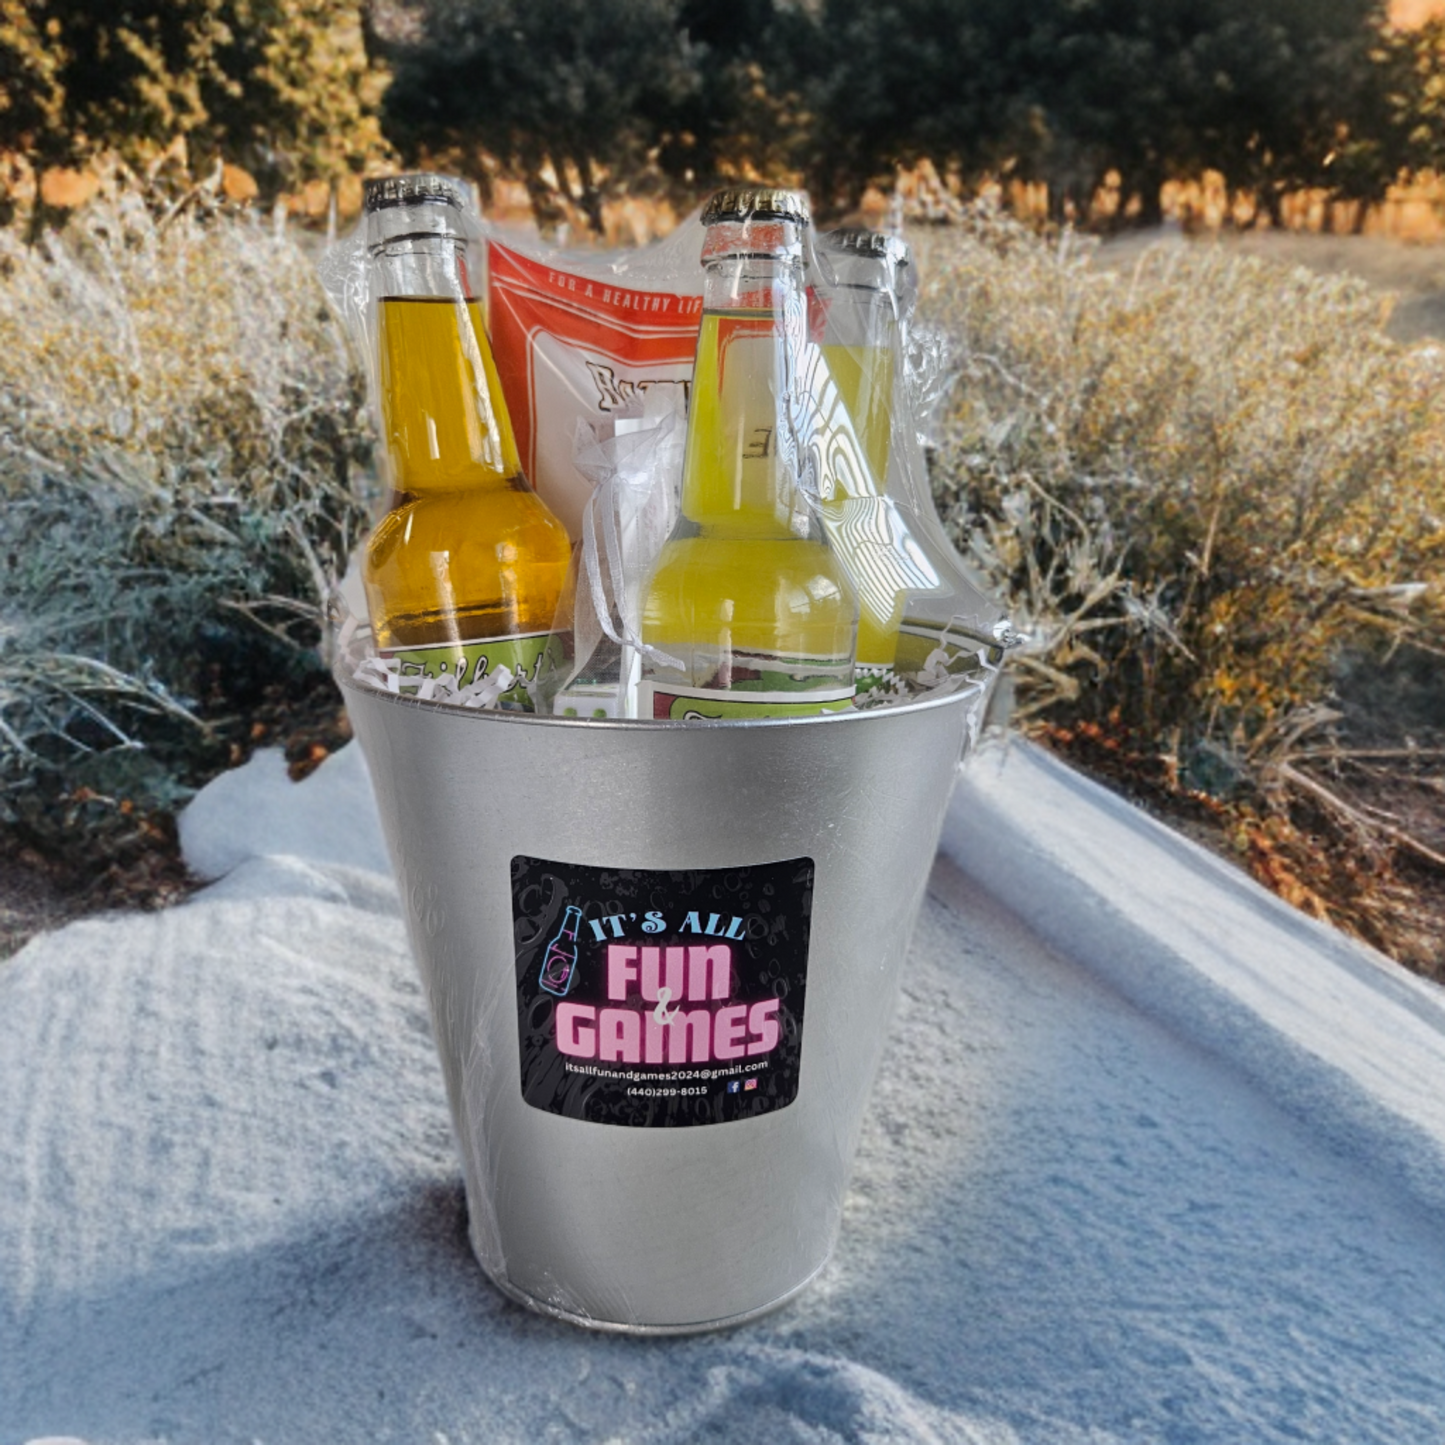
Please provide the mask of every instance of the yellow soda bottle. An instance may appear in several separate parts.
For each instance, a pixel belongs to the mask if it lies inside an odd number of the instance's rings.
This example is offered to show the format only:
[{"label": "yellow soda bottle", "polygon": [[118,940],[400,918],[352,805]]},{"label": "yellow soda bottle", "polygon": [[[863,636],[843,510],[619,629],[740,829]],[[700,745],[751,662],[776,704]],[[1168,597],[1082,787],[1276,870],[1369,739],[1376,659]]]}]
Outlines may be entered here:
[{"label": "yellow soda bottle", "polygon": [[376,381],[393,491],[389,509],[370,537],[363,574],[373,630],[380,655],[399,659],[404,679],[450,675],[459,687],[470,687],[506,667],[515,678],[500,705],[528,712],[554,663],[548,640],[571,557],[566,529],[530,488],[522,472],[508,413],[467,264],[471,235],[468,191],[451,177],[410,175],[366,182],[364,203],[376,306]]},{"label": "yellow soda bottle", "polygon": [[701,719],[813,715],[849,709],[853,697],[857,607],[852,587],[798,484],[797,461],[783,409],[805,340],[802,238],[808,219],[806,204],[798,194],[769,188],[718,192],[704,209],[704,307],[694,373],[678,524],[663,548],[643,594],[642,635],[646,648],[638,711],[643,717]]}]

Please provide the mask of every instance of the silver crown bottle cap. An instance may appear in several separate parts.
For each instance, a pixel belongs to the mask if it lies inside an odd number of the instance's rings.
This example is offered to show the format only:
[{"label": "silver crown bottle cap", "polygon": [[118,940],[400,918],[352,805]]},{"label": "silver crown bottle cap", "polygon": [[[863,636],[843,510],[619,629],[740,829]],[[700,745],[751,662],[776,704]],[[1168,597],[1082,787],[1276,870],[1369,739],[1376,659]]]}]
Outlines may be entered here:
[{"label": "silver crown bottle cap", "polygon": [[470,209],[471,197],[465,183],[453,177],[428,173],[414,173],[402,175],[368,179],[363,182],[364,212],[371,213],[394,207],[428,205],[448,205],[463,211]]},{"label": "silver crown bottle cap", "polygon": [[704,227],[727,221],[779,220],[788,221],[801,226],[809,223],[810,215],[807,200],[802,193],[781,188],[748,187],[723,189],[711,197],[704,208],[701,219]]},{"label": "silver crown bottle cap", "polygon": [[910,256],[908,245],[900,238],[860,227],[844,227],[822,233],[819,243],[829,251],[890,262],[896,265],[906,264]]},{"label": "silver crown bottle cap", "polygon": [[394,246],[425,244],[428,239],[460,244],[472,236],[476,228],[476,215],[469,187],[457,178],[434,174],[420,173],[369,180],[364,183],[364,219],[367,241],[373,256]]}]

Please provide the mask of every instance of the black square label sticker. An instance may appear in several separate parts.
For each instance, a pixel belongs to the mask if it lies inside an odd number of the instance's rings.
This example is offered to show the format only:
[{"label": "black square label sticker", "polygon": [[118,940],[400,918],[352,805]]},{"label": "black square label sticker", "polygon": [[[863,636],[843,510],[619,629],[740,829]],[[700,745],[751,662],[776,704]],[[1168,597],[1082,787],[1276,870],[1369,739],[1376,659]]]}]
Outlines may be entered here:
[{"label": "black square label sticker", "polygon": [[742,1120],[786,1107],[798,1094],[814,865],[808,858],[726,869],[667,871],[614,869],[518,856],[511,861],[522,1093],[528,1105],[567,1117],[627,1127],[680,1127]]}]

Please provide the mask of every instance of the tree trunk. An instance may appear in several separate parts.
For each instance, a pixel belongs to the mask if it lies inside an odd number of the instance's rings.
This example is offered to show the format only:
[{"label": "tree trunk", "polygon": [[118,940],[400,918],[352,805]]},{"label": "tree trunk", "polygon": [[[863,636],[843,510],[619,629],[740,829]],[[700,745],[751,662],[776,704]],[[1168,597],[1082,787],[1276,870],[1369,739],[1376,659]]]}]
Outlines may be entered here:
[{"label": "tree trunk", "polygon": [[1261,198],[1264,209],[1273,229],[1284,229],[1284,221],[1282,207],[1285,192],[1278,184],[1272,181],[1263,182],[1261,190]]},{"label": "tree trunk", "polygon": [[534,218],[540,232],[545,236],[550,236],[565,219],[565,213],[558,203],[556,192],[540,174],[548,158],[534,147],[525,147],[519,157]]},{"label": "tree trunk", "polygon": [[584,156],[573,160],[582,184],[582,193],[577,202],[587,217],[594,235],[600,237],[604,234],[603,199],[592,162]]},{"label": "tree trunk", "polygon": [[1139,203],[1138,224],[1145,227],[1157,227],[1163,224],[1162,192],[1164,181],[1163,175],[1152,167],[1145,170],[1139,177],[1130,199],[1137,197]]},{"label": "tree trunk", "polygon": [[1067,207],[1071,199],[1071,186],[1062,172],[1049,175],[1046,180],[1047,190],[1047,215],[1050,223],[1060,228],[1068,223]]}]

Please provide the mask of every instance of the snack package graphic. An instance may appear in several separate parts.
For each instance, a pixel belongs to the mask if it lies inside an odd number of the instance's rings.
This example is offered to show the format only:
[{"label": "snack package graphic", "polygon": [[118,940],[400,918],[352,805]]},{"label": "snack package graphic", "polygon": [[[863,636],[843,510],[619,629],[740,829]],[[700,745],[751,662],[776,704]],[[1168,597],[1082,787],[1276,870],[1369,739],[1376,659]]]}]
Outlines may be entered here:
[{"label": "snack package graphic", "polygon": [[647,275],[625,281],[538,260],[494,239],[488,246],[489,319],[498,370],[525,470],[539,493],[576,539],[582,535],[584,511],[595,485],[574,463],[578,419],[624,422],[640,415],[650,392],[675,388],[685,412],[702,309],[699,274],[696,295],[674,285],[664,289],[644,289],[638,282],[654,279]]}]

